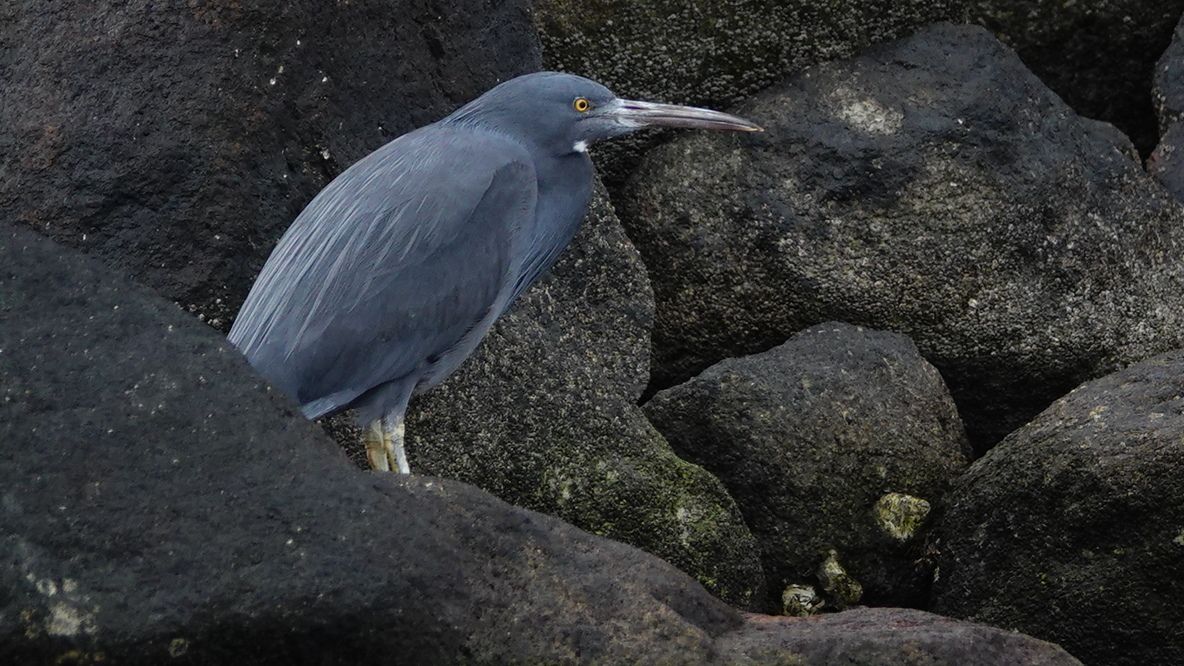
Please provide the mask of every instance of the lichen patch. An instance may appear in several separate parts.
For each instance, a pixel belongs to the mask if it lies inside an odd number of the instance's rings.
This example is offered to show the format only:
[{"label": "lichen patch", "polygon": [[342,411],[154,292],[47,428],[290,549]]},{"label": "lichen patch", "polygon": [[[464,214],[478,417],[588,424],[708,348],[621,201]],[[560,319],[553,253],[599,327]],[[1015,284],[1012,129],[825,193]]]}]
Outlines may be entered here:
[{"label": "lichen patch", "polygon": [[930,513],[931,507],[927,500],[902,493],[887,493],[880,498],[872,508],[876,524],[886,535],[900,542],[906,542],[914,537]]},{"label": "lichen patch", "polygon": [[89,612],[64,602],[54,602],[50,609],[50,614],[46,624],[46,634],[53,636],[73,637],[81,633],[93,633],[94,627],[94,616]]},{"label": "lichen patch", "polygon": [[851,90],[844,88],[835,91],[836,115],[854,129],[870,134],[881,135],[889,135],[897,133],[903,125],[904,115],[900,110],[882,104],[876,99],[858,96]]}]

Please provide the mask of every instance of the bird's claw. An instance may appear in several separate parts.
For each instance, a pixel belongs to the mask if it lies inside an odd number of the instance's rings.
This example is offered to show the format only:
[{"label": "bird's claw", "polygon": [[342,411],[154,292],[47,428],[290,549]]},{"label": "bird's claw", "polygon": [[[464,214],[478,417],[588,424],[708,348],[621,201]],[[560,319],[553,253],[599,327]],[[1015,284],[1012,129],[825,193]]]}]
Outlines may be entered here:
[{"label": "bird's claw", "polygon": [[367,460],[371,468],[377,471],[396,471],[403,474],[409,474],[410,470],[402,444],[404,429],[402,418],[389,423],[381,419],[373,422],[367,430],[364,436]]},{"label": "bird's claw", "polygon": [[391,471],[387,448],[387,440],[380,421],[374,421],[367,430],[363,437],[366,450],[367,461],[371,469],[378,471]]}]

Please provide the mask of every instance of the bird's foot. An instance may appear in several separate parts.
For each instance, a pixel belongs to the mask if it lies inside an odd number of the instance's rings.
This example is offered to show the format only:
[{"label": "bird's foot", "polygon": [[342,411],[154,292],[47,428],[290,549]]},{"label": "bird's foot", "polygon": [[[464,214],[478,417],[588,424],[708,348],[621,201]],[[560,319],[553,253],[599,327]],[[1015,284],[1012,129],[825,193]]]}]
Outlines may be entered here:
[{"label": "bird's foot", "polygon": [[384,450],[388,469],[396,470],[401,474],[410,474],[410,470],[403,444],[405,432],[405,426],[402,418],[384,420]]},{"label": "bird's foot", "polygon": [[402,474],[409,474],[410,470],[403,444],[405,430],[402,418],[388,418],[376,420],[370,425],[364,436],[367,460],[371,468],[377,471],[397,471]]},{"label": "bird's foot", "polygon": [[366,452],[367,461],[371,468],[377,471],[391,471],[388,455],[386,434],[383,429],[381,420],[375,420],[363,435]]}]

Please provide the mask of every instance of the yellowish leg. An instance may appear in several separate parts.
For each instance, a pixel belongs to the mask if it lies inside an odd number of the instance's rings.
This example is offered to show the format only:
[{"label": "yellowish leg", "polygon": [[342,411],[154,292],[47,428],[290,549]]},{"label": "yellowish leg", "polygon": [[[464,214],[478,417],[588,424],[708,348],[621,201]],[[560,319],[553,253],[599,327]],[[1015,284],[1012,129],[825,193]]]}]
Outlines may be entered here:
[{"label": "yellowish leg", "polygon": [[383,420],[383,430],[385,437],[384,442],[388,468],[397,471],[402,474],[411,474],[404,447],[405,426],[402,416],[388,417],[388,418]]},{"label": "yellowish leg", "polygon": [[388,436],[384,428],[382,419],[377,419],[370,424],[363,437],[366,450],[367,461],[372,469],[379,471],[390,471],[391,467],[388,458],[388,451],[387,446]]}]

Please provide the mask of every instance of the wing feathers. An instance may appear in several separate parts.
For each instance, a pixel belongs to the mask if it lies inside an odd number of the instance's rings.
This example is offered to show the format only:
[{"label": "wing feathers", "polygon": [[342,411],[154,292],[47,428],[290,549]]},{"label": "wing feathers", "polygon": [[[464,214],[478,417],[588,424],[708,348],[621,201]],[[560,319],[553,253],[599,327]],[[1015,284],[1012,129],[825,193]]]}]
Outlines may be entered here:
[{"label": "wing feathers", "polygon": [[510,294],[516,277],[515,258],[524,222],[533,219],[538,184],[529,157],[521,146],[468,129],[431,126],[395,140],[348,169],[314,199],[280,241],[257,280],[232,329],[230,339],[267,378],[308,406],[316,401],[318,410],[338,408],[370,388],[417,371],[429,357],[438,357],[470,338],[473,331]]}]

